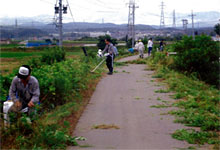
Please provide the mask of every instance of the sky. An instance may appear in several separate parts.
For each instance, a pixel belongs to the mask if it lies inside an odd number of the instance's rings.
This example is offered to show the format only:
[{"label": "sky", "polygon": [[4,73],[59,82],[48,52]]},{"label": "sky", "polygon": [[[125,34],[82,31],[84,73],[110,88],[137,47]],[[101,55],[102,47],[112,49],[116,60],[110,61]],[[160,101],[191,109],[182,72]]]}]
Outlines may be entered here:
[{"label": "sky", "polygon": [[[73,15],[72,17],[69,9],[67,14],[64,15],[64,22],[72,22],[73,20],[77,22],[91,22],[102,23],[102,21],[107,22],[119,24],[128,23],[128,6],[129,0],[67,0],[63,0],[63,4],[67,5],[67,1],[68,2]],[[6,17],[11,18],[30,17],[34,17],[39,16],[39,21],[44,15],[43,19],[47,20],[48,22],[52,21],[54,14],[54,6],[58,0],[1,0],[0,5],[0,18]],[[163,0],[165,5],[164,10],[165,16],[165,20],[166,24],[172,24],[172,13],[175,8],[177,20],[179,16],[180,17],[184,17],[180,14],[190,14],[192,10],[196,13],[197,12],[201,12],[216,11],[220,12],[220,0]],[[160,7],[162,0],[136,0],[135,3],[140,7],[136,9],[135,14],[135,24],[159,24],[160,20],[161,7]],[[215,19],[218,20],[219,18]]]}]

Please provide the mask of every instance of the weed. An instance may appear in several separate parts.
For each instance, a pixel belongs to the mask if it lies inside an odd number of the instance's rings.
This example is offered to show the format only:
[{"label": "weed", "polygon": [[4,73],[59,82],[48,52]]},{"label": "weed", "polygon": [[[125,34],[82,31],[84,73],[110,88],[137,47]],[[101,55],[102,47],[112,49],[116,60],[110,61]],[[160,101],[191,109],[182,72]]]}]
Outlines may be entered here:
[{"label": "weed", "polygon": [[161,104],[159,105],[155,105],[149,106],[152,108],[165,108],[170,107],[172,106]]},{"label": "weed", "polygon": [[184,140],[191,144],[202,144],[206,143],[213,144],[218,141],[216,141],[211,139],[210,138],[214,136],[215,137],[218,135],[216,134],[215,134],[207,132],[196,131],[193,129],[178,129],[180,130],[176,130],[175,133],[172,134],[172,137],[179,140]]},{"label": "weed", "polygon": [[169,93],[171,91],[167,89],[168,90],[160,89],[158,90],[156,90],[155,93]]},{"label": "weed", "polygon": [[137,100],[141,100],[143,98],[137,97],[134,98]]}]

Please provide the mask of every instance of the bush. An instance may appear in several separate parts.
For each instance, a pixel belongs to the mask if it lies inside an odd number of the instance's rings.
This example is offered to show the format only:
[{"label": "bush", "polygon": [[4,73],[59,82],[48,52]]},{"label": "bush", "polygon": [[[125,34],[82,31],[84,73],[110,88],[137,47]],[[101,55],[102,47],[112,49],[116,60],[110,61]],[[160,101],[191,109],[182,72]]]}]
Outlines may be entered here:
[{"label": "bush", "polygon": [[201,36],[196,36],[195,40],[194,40],[190,37],[185,36],[182,40],[173,45],[173,51],[177,52],[177,56],[175,57],[174,58],[173,68],[174,68],[180,71],[189,73],[193,73],[197,74],[200,79],[210,84],[218,86],[220,84],[219,79],[219,48],[217,42],[212,41],[210,36],[203,35]]},{"label": "bush", "polygon": [[65,54],[66,56],[65,50],[58,47],[53,47],[55,48],[47,48],[45,49],[45,53],[43,53],[41,60],[41,62],[44,62],[49,65],[53,64],[55,62],[60,62],[64,60],[65,60]]}]

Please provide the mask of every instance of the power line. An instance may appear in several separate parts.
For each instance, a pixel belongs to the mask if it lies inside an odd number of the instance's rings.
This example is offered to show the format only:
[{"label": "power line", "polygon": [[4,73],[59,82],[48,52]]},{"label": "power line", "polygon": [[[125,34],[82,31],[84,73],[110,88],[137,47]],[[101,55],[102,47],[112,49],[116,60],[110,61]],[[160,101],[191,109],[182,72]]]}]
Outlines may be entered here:
[{"label": "power line", "polygon": [[69,4],[68,0],[66,0],[67,4],[68,8],[69,6],[71,16],[73,20],[73,22],[75,22],[72,11]]},{"label": "power line", "polygon": [[55,5],[53,3],[45,0],[39,0],[45,3]]}]

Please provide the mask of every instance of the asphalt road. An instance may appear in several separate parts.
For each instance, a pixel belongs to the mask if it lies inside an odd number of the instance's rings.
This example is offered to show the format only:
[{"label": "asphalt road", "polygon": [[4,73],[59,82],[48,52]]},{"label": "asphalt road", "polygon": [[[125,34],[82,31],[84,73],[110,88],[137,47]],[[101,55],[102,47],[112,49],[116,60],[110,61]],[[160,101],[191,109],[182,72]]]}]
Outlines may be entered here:
[{"label": "asphalt road", "polygon": [[[156,150],[165,149],[169,150],[174,149],[187,148],[190,146],[195,146],[183,141],[176,140],[171,137],[171,133],[178,129],[185,128],[184,125],[173,123],[175,117],[168,115],[162,115],[175,108],[170,107],[164,108],[155,108],[152,106],[163,104],[168,105],[174,101],[170,96],[173,93],[155,93],[156,90],[165,89],[165,85],[158,85],[154,78],[152,78],[153,72],[146,69],[146,65],[129,64],[131,65],[118,67],[113,75],[109,75],[103,78],[98,85],[86,109],[80,119],[78,123],[73,136],[83,136],[88,140],[79,142],[80,146],[74,147],[68,147],[69,150],[75,149],[80,150],[91,150],[127,149],[138,150],[142,149],[145,150],[152,149]],[[133,57],[123,59],[122,61],[126,61],[137,58],[137,56],[131,56]],[[109,129],[100,129],[98,125],[104,125]],[[114,128],[110,128],[112,124]]]}]

